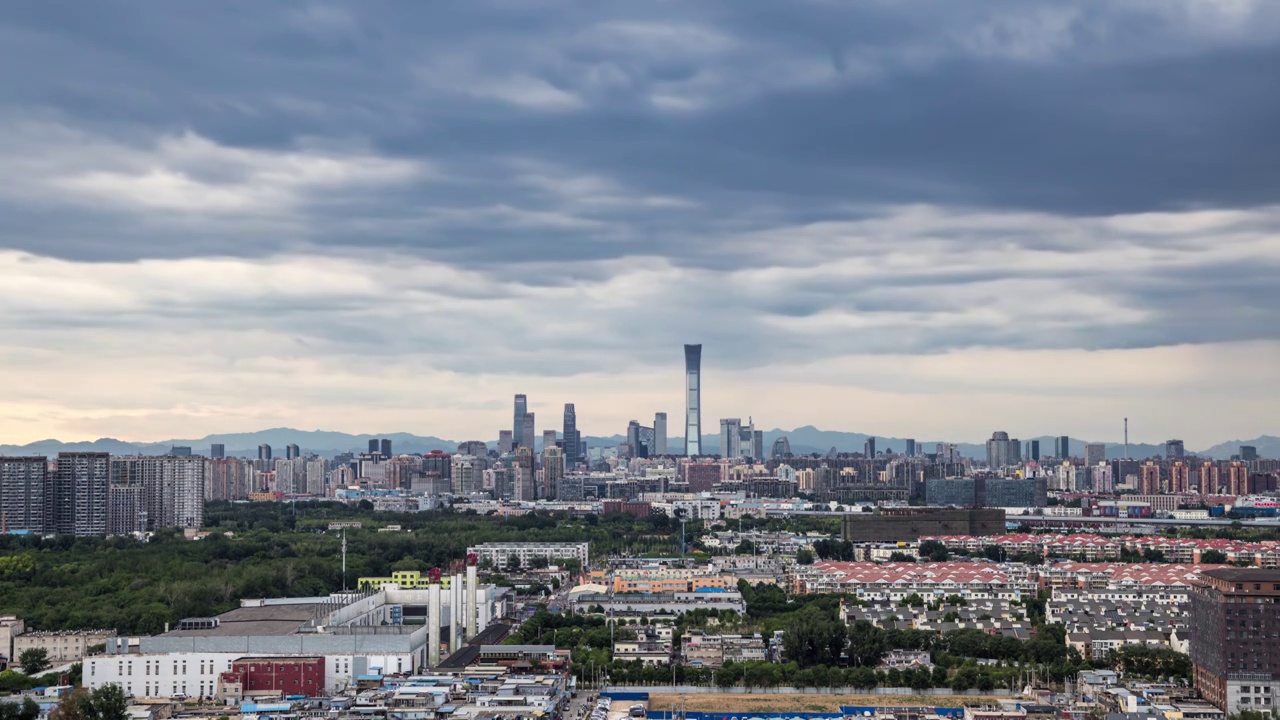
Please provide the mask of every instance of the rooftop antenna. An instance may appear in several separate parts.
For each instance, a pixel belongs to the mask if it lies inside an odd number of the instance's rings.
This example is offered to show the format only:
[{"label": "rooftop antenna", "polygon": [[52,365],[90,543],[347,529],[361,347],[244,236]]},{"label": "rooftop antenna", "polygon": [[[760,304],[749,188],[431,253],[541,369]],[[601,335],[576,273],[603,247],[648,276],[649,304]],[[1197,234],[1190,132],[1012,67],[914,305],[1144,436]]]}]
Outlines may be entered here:
[{"label": "rooftop antenna", "polygon": [[347,551],[346,528],[344,527],[342,531],[341,549],[342,555],[342,578],[343,592],[347,592],[347,579],[346,575]]},{"label": "rooftop antenna", "polygon": [[1128,418],[1124,417],[1124,456],[1126,460],[1130,459],[1129,450]]}]

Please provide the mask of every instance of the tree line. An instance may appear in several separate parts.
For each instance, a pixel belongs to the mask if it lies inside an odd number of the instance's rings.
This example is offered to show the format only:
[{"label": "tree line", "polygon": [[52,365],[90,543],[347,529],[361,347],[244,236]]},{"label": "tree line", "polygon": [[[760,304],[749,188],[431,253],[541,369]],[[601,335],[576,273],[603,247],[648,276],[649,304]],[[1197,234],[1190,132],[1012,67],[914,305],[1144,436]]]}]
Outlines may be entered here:
[{"label": "tree line", "polygon": [[[89,538],[0,535],[0,612],[18,614],[30,628],[43,630],[112,629],[127,634],[154,634],[183,618],[211,616],[237,607],[241,597],[319,596],[355,586],[360,576],[387,577],[398,562],[412,559],[414,567],[445,567],[462,561],[469,546],[485,542],[590,542],[593,554],[670,555],[679,543],[679,529],[663,517],[638,519],[624,515],[580,518],[535,514],[507,518],[448,511],[406,514],[377,513],[331,502],[287,504],[208,502],[205,519],[210,536],[188,541],[177,530],[158,530],[146,544],[127,537]],[[325,529],[334,520],[360,520],[365,528],[347,531],[347,573],[343,577],[340,536]],[[376,532],[377,525],[400,524],[404,532]]]}]

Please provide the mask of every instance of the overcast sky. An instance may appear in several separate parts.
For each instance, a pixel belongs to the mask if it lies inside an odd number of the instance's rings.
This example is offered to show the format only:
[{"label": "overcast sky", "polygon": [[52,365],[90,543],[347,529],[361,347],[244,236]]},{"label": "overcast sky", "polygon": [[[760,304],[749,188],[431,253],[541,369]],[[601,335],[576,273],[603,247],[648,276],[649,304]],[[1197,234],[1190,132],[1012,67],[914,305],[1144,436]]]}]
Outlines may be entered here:
[{"label": "overcast sky", "polygon": [[298,2],[46,0],[0,6],[0,442],[111,437],[146,441],[279,426],[490,439],[510,423],[511,394],[525,391],[542,429],[573,401],[584,432],[609,435],[662,409],[681,427],[683,342],[704,343],[704,425],[714,431],[720,417],[753,416],[759,428],[815,426],[888,435],[979,441],[994,430],[1118,440],[1126,414],[1138,441],[1183,437],[1191,448],[1280,430],[1280,3],[1269,0],[1110,0],[1106,2],[837,0]]}]

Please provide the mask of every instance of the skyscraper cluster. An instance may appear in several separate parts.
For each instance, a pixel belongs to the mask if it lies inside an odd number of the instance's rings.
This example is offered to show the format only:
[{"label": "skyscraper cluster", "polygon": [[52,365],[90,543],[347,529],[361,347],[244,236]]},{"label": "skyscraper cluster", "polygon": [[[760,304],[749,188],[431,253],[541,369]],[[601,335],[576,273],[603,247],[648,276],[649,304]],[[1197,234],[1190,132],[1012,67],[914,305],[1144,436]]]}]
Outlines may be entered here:
[{"label": "skyscraper cluster", "polygon": [[764,449],[763,432],[755,429],[753,421],[749,418],[747,424],[743,424],[740,418],[725,418],[720,420],[720,455],[725,458],[735,458],[744,457],[759,460],[764,460]]}]

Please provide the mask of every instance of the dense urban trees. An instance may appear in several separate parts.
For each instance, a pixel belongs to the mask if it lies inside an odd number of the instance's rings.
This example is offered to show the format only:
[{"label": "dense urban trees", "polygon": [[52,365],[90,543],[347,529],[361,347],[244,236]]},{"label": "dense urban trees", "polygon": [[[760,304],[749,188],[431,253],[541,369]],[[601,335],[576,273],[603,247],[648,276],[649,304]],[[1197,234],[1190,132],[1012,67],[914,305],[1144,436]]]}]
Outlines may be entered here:
[{"label": "dense urban trees", "polygon": [[[0,535],[0,611],[19,615],[34,629],[112,629],[131,634],[152,634],[183,618],[212,615],[234,608],[243,597],[320,595],[354,586],[360,576],[387,576],[400,561],[411,560],[415,570],[461,562],[468,546],[489,541],[590,541],[593,553],[671,556],[678,548],[679,529],[661,520],[623,516],[574,518],[541,514],[506,518],[461,512],[401,514],[374,513],[336,503],[211,503],[206,505],[206,526],[214,532],[200,540],[187,540],[176,530],[160,530],[145,544],[130,538],[52,538]],[[363,521],[364,529],[347,530],[347,574],[343,578],[340,533],[325,531],[331,521]],[[402,532],[376,532],[377,527],[400,524]]]}]

